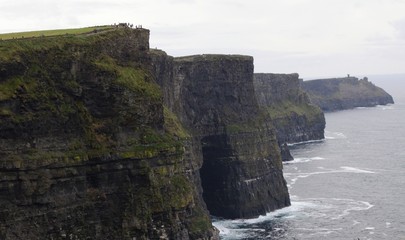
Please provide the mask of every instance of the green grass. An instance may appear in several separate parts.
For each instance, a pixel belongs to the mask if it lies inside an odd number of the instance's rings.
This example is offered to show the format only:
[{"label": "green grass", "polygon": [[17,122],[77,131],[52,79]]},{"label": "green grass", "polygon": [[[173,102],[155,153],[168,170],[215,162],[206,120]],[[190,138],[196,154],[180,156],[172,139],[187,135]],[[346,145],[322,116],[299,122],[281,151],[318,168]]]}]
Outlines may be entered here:
[{"label": "green grass", "polygon": [[[125,38],[132,30],[125,28],[117,28],[96,34],[64,35],[46,38],[27,38],[20,40],[0,41],[0,73],[1,77],[0,86],[0,126],[11,126],[22,132],[27,128],[36,127],[41,120],[46,124],[60,125],[70,123],[76,126],[70,126],[75,133],[81,134],[82,141],[72,145],[72,149],[67,150],[64,154],[59,153],[46,155],[41,153],[33,153],[29,155],[33,160],[33,164],[64,159],[74,162],[84,161],[89,158],[99,157],[109,151],[113,151],[127,158],[152,158],[161,155],[182,155],[183,148],[178,138],[186,138],[187,134],[173,114],[167,113],[166,132],[161,129],[150,128],[143,126],[142,119],[150,118],[145,114],[150,114],[148,105],[160,106],[162,102],[162,95],[160,87],[154,82],[154,77],[146,67],[140,64],[135,67],[125,62],[121,62],[103,52],[104,44],[115,39]],[[129,92],[134,96],[133,100],[147,106],[138,106],[120,113],[109,121],[97,119],[91,115],[86,106],[82,103],[81,95],[75,95],[81,88],[81,80],[76,78],[76,71],[72,70],[72,63],[77,61],[89,75],[101,76],[103,83],[118,86],[125,94]],[[112,122],[118,125],[130,123],[140,127],[133,130],[138,136],[130,143],[116,143],[114,139],[109,139],[112,129],[105,130],[104,125]],[[95,28],[86,28],[74,33],[87,32]],[[15,107],[14,102],[18,102],[25,108]],[[163,108],[156,108],[156,111],[163,111]],[[126,95],[121,99],[127,102]],[[74,34],[72,29],[68,34]],[[177,134],[177,139],[171,134]]]},{"label": "green grass", "polygon": [[285,101],[281,103],[276,105],[267,107],[267,110],[270,115],[272,119],[288,118],[292,114],[296,114],[302,116],[307,116],[309,122],[316,120],[319,115],[321,114],[321,110],[317,107],[312,105],[306,104],[297,104],[289,101]]},{"label": "green grass", "polygon": [[6,100],[12,97],[19,86],[23,83],[23,79],[20,77],[15,77],[13,78],[8,80],[0,83],[0,101]]},{"label": "green grass", "polygon": [[[57,49],[62,51],[66,50],[66,46],[75,46],[79,47],[90,46],[97,46],[94,42],[101,41],[105,38],[108,38],[108,34],[80,34],[83,33],[90,33],[98,27],[87,27],[89,28],[44,31],[47,32],[46,37],[40,37],[40,32],[32,32],[32,35],[39,34],[38,37],[31,37],[17,38],[16,40],[12,40],[14,36],[22,36],[26,33],[20,33],[0,34],[0,45],[0,70],[2,63],[8,62],[16,64],[21,63],[23,57],[32,54],[38,55],[38,51],[46,51],[50,49]],[[105,33],[109,32],[108,29],[115,30],[108,26],[103,27],[99,27],[105,30],[98,33]],[[6,39],[12,39],[10,40],[3,41]],[[120,31],[116,31],[118,35]]]},{"label": "green grass", "polygon": [[119,66],[114,59],[107,56],[104,56],[96,62],[96,65],[100,67],[104,70],[115,73],[117,75],[116,82],[118,84],[132,90],[133,91],[141,93],[144,95],[147,95],[155,100],[160,100],[162,96],[161,89],[157,84],[150,80],[151,78],[148,73],[148,72],[141,68],[137,69],[132,67],[127,67]]},{"label": "green grass", "polygon": [[62,35],[77,35],[82,34],[91,33],[95,31],[103,31],[108,30],[114,28],[114,27],[110,25],[106,25],[104,26],[96,26],[83,28],[67,29],[48,30],[34,31],[25,32],[11,33],[0,34],[0,39],[4,40],[15,39],[27,38],[40,37],[59,36]]},{"label": "green grass", "polygon": [[164,107],[164,117],[165,121],[164,126],[167,132],[172,135],[176,136],[181,139],[185,139],[190,137],[189,133],[187,131],[180,122],[176,115],[170,111],[167,107]]}]

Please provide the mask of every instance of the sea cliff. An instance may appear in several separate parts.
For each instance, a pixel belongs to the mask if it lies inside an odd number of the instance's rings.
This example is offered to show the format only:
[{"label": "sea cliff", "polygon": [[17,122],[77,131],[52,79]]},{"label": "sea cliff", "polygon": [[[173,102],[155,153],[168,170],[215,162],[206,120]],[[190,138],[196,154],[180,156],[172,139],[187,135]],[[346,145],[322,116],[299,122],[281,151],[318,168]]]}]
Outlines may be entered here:
[{"label": "sea cliff", "polygon": [[0,206],[0,239],[8,239],[218,239],[218,231],[212,227],[210,214],[227,218],[241,218],[256,217],[267,212],[290,205],[288,190],[283,176],[280,146],[286,143],[322,138],[324,121],[319,109],[309,104],[307,96],[298,88],[298,75],[253,75],[253,57],[240,55],[199,55],[173,58],[161,50],[149,50],[149,30],[124,25],[98,32],[76,35],[69,35],[0,41]]},{"label": "sea cliff", "polygon": [[35,38],[0,42],[0,206],[0,239],[211,239],[217,238],[217,232],[212,228],[211,221],[201,196],[199,178],[200,159],[193,157],[193,140],[174,114],[164,107],[161,88],[155,82],[149,50],[149,31],[145,29],[132,29],[125,27],[97,34]]},{"label": "sea cliff", "polygon": [[323,79],[304,81],[302,82],[302,86],[308,94],[312,102],[317,105],[320,106],[323,111],[332,111],[355,108],[358,107],[370,107],[378,105],[384,105],[394,103],[392,96],[390,95],[382,89],[376,86],[366,78],[360,79],[349,76],[345,78],[339,78]]},{"label": "sea cliff", "polygon": [[268,113],[275,128],[278,142],[282,152],[282,157],[284,161],[293,159],[288,150],[287,143],[292,143],[303,142],[313,140],[319,140],[324,138],[325,119],[323,113],[319,107],[312,104],[306,92],[301,87],[298,74],[283,74],[257,73],[254,76],[254,83],[255,91],[259,106],[264,109]]},{"label": "sea cliff", "polygon": [[239,218],[254,217],[290,204],[286,183],[282,175],[282,167],[279,150],[274,130],[267,115],[260,109],[255,96],[253,82],[253,58],[249,56],[235,55],[199,55],[174,58],[167,56],[161,51],[154,51],[155,67],[161,87],[170,93],[163,97],[169,108],[178,115],[180,120],[191,133],[199,139],[201,145],[203,164],[200,172],[201,176],[204,199],[211,214],[221,217],[230,218]]}]

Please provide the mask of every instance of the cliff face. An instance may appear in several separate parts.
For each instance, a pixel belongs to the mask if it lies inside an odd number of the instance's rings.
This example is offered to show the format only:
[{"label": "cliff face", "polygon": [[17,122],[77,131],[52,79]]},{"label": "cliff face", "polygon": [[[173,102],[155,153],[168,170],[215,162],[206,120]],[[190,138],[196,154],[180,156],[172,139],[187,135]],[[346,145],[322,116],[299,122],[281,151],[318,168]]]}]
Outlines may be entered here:
[{"label": "cliff face", "polygon": [[194,155],[200,148],[182,127],[176,116],[163,106],[162,94],[158,85],[154,83],[149,52],[149,30],[125,28],[91,35],[31,39],[0,42],[0,206],[0,239],[166,239],[209,239],[216,236],[201,196],[199,170],[203,158]]},{"label": "cliff face", "polygon": [[[211,214],[227,218],[253,217],[290,204],[286,183],[282,175],[282,167],[279,150],[273,129],[267,116],[261,112],[254,95],[253,78],[253,59],[247,56],[231,55],[202,55],[177,58],[165,57],[164,53],[155,51],[153,55],[155,72],[162,87],[171,93],[164,96],[165,101],[170,109],[178,115],[181,121],[200,141],[203,159],[203,164],[200,172],[202,183],[204,199]],[[164,74],[165,70],[172,68],[172,72]]]},{"label": "cliff face", "polygon": [[394,103],[392,96],[391,96],[382,89],[369,82],[367,78],[360,79],[353,77],[349,77],[345,78],[322,79],[302,82],[302,86],[309,95],[313,103],[321,107],[322,110],[327,111],[333,111],[353,108],[358,107],[370,107],[378,105],[385,105],[390,103]]},{"label": "cliff face", "polygon": [[229,218],[254,217],[291,204],[283,174],[280,152],[271,114],[260,107],[256,98],[253,80],[253,57],[237,55],[205,55],[173,58],[160,51],[149,51],[149,30],[121,28],[84,35],[49,37],[0,42],[0,206],[0,239],[7,239],[203,239],[216,239],[219,235],[212,226],[208,210],[214,215]]},{"label": "cliff face", "polygon": [[298,74],[279,74],[259,73],[254,75],[254,85],[257,99],[260,106],[268,112],[276,129],[277,137],[283,153],[283,160],[290,160],[291,158],[286,149],[285,143],[303,142],[303,141],[323,139],[324,137],[325,119],[323,114],[319,107],[312,105],[306,93],[301,89]]}]

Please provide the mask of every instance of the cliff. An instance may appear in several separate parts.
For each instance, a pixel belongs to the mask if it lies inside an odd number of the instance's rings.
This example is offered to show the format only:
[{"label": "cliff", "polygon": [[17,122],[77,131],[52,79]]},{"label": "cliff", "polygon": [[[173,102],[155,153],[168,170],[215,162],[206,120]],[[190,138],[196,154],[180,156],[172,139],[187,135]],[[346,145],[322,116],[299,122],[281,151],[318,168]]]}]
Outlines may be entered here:
[{"label": "cliff", "polygon": [[202,167],[200,171],[203,190],[203,196],[211,215],[227,218],[239,218],[254,217],[290,204],[286,183],[282,175],[282,167],[279,150],[274,130],[267,115],[260,110],[255,97],[253,83],[253,58],[248,56],[234,55],[201,55],[173,58],[159,51],[154,51],[154,66],[158,81],[168,94],[164,94],[165,101],[170,109],[179,116],[180,120],[191,133],[199,139],[203,161]]},{"label": "cliff", "polygon": [[199,148],[171,111],[164,107],[161,89],[155,82],[149,50],[149,31],[144,29],[119,28],[102,33],[71,36],[46,37],[0,42],[0,239],[214,239],[216,234],[211,225],[211,221],[201,196],[199,169],[203,161],[193,155]]},{"label": "cliff", "polygon": [[298,74],[281,74],[259,73],[254,75],[254,86],[257,99],[259,106],[267,111],[271,118],[272,122],[275,126],[277,138],[283,154],[283,160],[291,160],[292,158],[285,143],[293,143],[313,140],[324,139],[325,118],[320,108],[312,104],[309,99],[307,94],[301,89],[300,82]]},{"label": "cliff", "polygon": [[309,95],[313,103],[321,107],[322,110],[327,111],[332,111],[355,108],[356,107],[370,107],[378,105],[385,105],[390,103],[394,103],[392,96],[391,96],[382,89],[369,82],[367,78],[361,79],[354,77],[347,77],[345,78],[319,79],[320,80],[303,81],[302,86]]},{"label": "cliff", "polygon": [[253,57],[237,55],[202,55],[174,58],[161,51],[149,49],[149,30],[135,29],[126,26],[110,28],[104,31],[81,34],[0,41],[0,206],[0,239],[207,239],[218,239],[218,233],[212,226],[209,213],[226,218],[242,218],[253,217],[290,205],[288,190],[283,176],[278,136],[273,124],[273,116],[259,105],[255,92],[253,77]]}]

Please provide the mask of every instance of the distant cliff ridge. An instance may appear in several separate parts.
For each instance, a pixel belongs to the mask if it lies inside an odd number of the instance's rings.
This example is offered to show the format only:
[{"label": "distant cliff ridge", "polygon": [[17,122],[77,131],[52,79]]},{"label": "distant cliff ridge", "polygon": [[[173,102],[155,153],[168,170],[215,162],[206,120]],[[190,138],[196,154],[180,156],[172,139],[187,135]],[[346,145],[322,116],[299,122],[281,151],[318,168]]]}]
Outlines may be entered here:
[{"label": "distant cliff ridge", "polygon": [[256,73],[254,76],[254,83],[256,96],[260,106],[267,111],[271,118],[276,131],[278,141],[283,154],[283,160],[292,160],[285,143],[293,143],[306,141],[324,139],[325,118],[320,108],[310,102],[308,95],[301,88],[298,74],[282,74]]},{"label": "distant cliff ridge", "polygon": [[302,81],[302,86],[308,94],[312,102],[320,107],[325,111],[333,111],[353,108],[358,107],[369,107],[379,105],[384,105],[394,103],[392,96],[390,95],[382,89],[369,82],[367,78],[359,79],[355,77],[348,77],[344,78],[340,78],[322,79],[306,81]]}]

